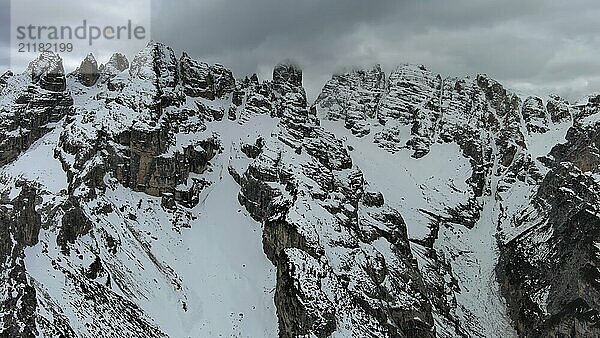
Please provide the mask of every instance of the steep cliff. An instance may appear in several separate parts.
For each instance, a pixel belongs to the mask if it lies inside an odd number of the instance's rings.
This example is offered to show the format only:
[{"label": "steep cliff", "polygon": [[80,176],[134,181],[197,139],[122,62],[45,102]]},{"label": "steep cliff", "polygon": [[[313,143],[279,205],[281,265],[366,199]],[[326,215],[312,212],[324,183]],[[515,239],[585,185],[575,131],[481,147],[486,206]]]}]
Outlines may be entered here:
[{"label": "steep cliff", "polygon": [[597,336],[598,332],[598,201],[599,181],[598,96],[573,104],[557,96],[521,98],[486,75],[448,79],[420,65],[400,65],[387,74],[380,66],[334,74],[312,106],[302,86],[302,69],[290,62],[275,65],[271,79],[262,81],[255,75],[238,80],[225,66],[197,61],[184,52],[179,58],[170,47],[152,41],[130,61],[119,53],[100,66],[90,54],[73,73],[65,75],[60,57],[46,52],[32,62],[24,74],[5,73],[0,81],[0,335],[15,336],[157,337],[168,336],[393,337],[532,337]]}]

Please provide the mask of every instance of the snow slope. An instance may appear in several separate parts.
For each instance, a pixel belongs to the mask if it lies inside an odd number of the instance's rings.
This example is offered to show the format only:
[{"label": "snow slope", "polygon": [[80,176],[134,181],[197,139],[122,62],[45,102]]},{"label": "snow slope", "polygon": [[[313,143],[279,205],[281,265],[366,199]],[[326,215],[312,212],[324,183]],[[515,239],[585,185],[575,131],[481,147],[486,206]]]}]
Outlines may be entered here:
[{"label": "snow slope", "polygon": [[[387,76],[379,67],[334,75],[313,107],[307,104],[299,66],[284,63],[275,67],[272,81],[259,81],[256,76],[236,80],[226,67],[195,61],[185,54],[179,60],[168,46],[152,42],[134,58],[131,69],[122,55],[114,60],[120,67],[90,67],[98,74],[42,74],[32,83],[31,74],[9,76],[0,98],[0,147],[0,200],[0,268],[0,335],[91,337],[266,337],[359,336],[516,337],[528,332],[562,333],[573,324],[581,335],[597,330],[586,316],[595,310],[597,291],[587,276],[600,276],[597,270],[598,167],[597,124],[600,96],[574,106],[554,95],[547,102],[531,96],[524,101],[487,76],[445,79],[420,65],[401,65]],[[32,65],[62,69],[60,58],[47,53]]]},{"label": "snow slope", "polygon": [[[371,127],[372,133],[364,137],[357,137],[339,123],[331,121],[323,121],[322,126],[344,138],[345,144],[351,147],[352,158],[363,171],[368,182],[383,193],[386,200],[401,212],[407,224],[409,239],[420,240],[432,235],[433,230],[431,214],[445,214],[447,210],[467,203],[472,196],[472,192],[465,182],[472,174],[469,161],[464,157],[456,144],[433,144],[428,155],[418,159],[411,157],[411,151],[404,149],[392,154],[378,146],[373,139],[378,127]],[[482,337],[499,337],[516,336],[506,315],[506,306],[500,294],[494,271],[497,262],[498,252],[496,241],[497,228],[493,225],[497,219],[495,199],[487,195],[484,199],[481,217],[473,229],[469,229],[456,225],[440,226],[434,248],[452,258],[450,262],[453,275],[457,278],[460,291],[454,293],[458,303],[457,315],[466,326],[471,326],[470,333]],[[427,258],[418,244],[412,243],[413,248],[419,259],[420,268],[428,265]],[[438,332],[447,332],[446,323],[438,322]]]},{"label": "snow slope", "polygon": [[[161,209],[159,199],[132,192],[116,184],[102,198],[103,202],[112,203],[115,207],[126,206],[125,210],[134,211],[136,203],[143,211],[134,213],[138,216],[126,227],[131,236],[128,240],[120,234],[123,254],[119,254],[115,266],[122,264],[121,271],[129,274],[135,302],[163,332],[173,337],[229,336],[242,337],[275,336],[278,331],[273,295],[275,284],[275,269],[262,250],[262,226],[248,216],[237,201],[238,186],[227,172],[227,166],[236,153],[234,147],[227,147],[219,156],[205,178],[213,183],[200,196],[201,203],[189,212],[194,216],[188,227],[177,229],[171,227],[170,216]],[[70,300],[70,289],[52,263],[60,254],[58,249],[52,250],[56,235],[46,231],[41,236],[41,245],[26,249],[26,267],[31,277],[37,281],[40,288],[54,299]],[[213,126],[212,130],[221,136],[225,144],[240,144],[239,140],[269,131],[275,123],[259,116],[243,125],[229,121]],[[100,235],[83,237],[78,249],[86,256],[78,265],[85,267],[92,263],[95,238]],[[119,235],[113,227],[121,222],[119,215],[109,214],[104,223],[105,231],[115,231],[115,237]],[[86,332],[83,318],[94,319],[79,313],[65,313],[71,323],[82,323],[77,331]],[[37,147],[22,156],[25,160],[36,155]],[[43,176],[41,181],[55,187],[54,182]],[[123,289],[119,291],[126,296],[131,290]],[[53,145],[44,138],[40,143]],[[46,138],[56,137],[57,130]],[[23,165],[18,160],[13,166]],[[174,279],[179,286],[173,287]]]}]

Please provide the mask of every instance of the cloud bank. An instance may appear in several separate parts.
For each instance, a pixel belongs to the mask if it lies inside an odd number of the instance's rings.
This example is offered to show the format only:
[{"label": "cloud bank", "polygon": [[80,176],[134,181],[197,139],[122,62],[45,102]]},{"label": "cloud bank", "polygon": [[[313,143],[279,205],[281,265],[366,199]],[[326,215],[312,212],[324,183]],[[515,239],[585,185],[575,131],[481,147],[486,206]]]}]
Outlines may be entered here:
[{"label": "cloud bank", "polygon": [[[573,100],[600,89],[600,3],[580,0],[563,1],[471,0],[437,1],[429,0],[411,1],[389,0],[370,1],[348,0],[256,0],[248,1],[226,0],[153,0],[152,37],[171,46],[179,53],[184,50],[197,59],[225,64],[239,76],[256,73],[262,78],[269,78],[273,65],[284,59],[293,59],[304,68],[304,82],[310,97],[314,99],[324,83],[333,73],[352,66],[366,66],[378,63],[388,70],[401,63],[418,63],[447,76],[460,76],[486,73],[522,95],[557,93]],[[83,2],[78,11],[103,11],[96,1]],[[121,14],[133,14],[134,8],[122,7]],[[131,57],[136,50],[120,50]]]}]

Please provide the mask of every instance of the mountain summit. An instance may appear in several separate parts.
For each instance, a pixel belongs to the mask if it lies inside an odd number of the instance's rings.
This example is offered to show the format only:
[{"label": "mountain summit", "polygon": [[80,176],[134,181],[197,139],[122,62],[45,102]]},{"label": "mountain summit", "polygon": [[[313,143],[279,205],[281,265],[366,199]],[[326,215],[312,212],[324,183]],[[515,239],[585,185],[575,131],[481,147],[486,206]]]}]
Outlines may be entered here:
[{"label": "mountain summit", "polygon": [[201,62],[153,41],[130,61],[120,53],[101,66],[91,54],[74,73],[66,75],[59,56],[43,53],[23,74],[6,73],[0,79],[0,335],[23,337],[165,337],[243,336],[258,337],[535,337],[598,336],[600,205],[600,96],[571,104],[557,96],[520,98],[486,75],[460,78],[446,78],[420,65],[400,65],[387,75],[379,66],[333,75],[312,106],[306,99],[300,67],[288,61],[274,67],[272,79],[261,81],[254,75],[239,80],[223,65]]}]

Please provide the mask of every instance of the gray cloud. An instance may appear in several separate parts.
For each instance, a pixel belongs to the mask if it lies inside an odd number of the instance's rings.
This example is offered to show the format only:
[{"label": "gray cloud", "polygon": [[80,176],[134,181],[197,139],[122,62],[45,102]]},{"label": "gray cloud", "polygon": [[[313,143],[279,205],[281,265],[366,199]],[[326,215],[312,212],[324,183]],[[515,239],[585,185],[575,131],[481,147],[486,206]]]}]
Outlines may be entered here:
[{"label": "gray cloud", "polygon": [[461,0],[453,1],[379,1],[373,2],[349,0],[309,1],[261,0],[244,2],[227,0],[223,1],[183,1],[179,2],[157,1],[153,31],[157,39],[170,43],[178,50],[186,50],[198,58],[226,64],[239,74],[257,73],[268,78],[272,65],[281,59],[294,58],[304,67],[306,88],[313,98],[332,73],[345,67],[380,63],[387,69],[404,62],[421,63],[442,74],[457,76],[486,73],[522,94],[543,94],[557,92],[572,99],[589,92],[596,91],[600,78],[600,20],[600,4],[578,0],[566,2]]},{"label": "gray cloud", "polygon": [[[184,50],[197,59],[221,63],[233,69],[238,76],[256,73],[263,78],[269,78],[273,65],[284,59],[293,59],[303,66],[307,90],[311,98],[315,97],[323,84],[336,71],[355,65],[364,66],[379,63],[389,70],[395,65],[406,62],[423,64],[444,75],[460,76],[486,73],[520,93],[541,95],[556,92],[571,99],[598,90],[600,85],[600,3],[580,0],[562,1],[533,0],[529,1],[508,0],[504,1],[474,0],[435,1],[431,0],[408,1],[394,0],[367,1],[361,0],[257,0],[249,1],[227,0],[154,0],[152,33],[155,39],[167,43],[179,53]],[[80,10],[102,11],[101,7],[91,4]],[[124,50],[131,57],[136,51]]]}]

